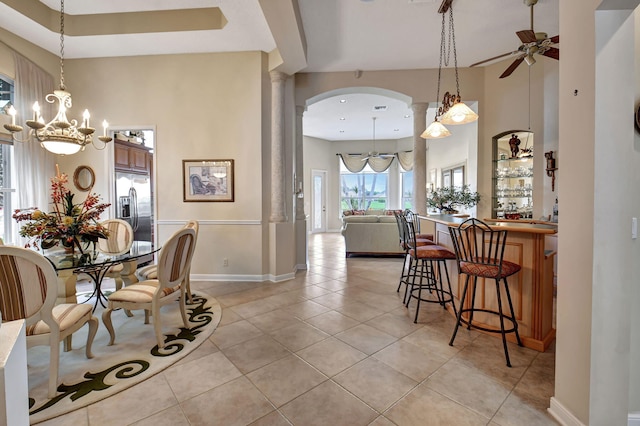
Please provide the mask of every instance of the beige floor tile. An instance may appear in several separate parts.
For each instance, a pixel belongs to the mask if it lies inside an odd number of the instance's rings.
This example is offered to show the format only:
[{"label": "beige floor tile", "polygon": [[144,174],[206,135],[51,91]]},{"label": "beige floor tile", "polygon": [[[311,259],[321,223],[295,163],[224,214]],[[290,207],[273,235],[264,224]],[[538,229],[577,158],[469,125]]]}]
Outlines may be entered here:
[{"label": "beige floor tile", "polygon": [[291,295],[301,299],[311,299],[327,294],[331,293],[331,290],[322,287],[318,285],[309,285],[300,289],[294,290],[287,293]]},{"label": "beige floor tile", "polygon": [[384,313],[382,310],[375,308],[360,302],[352,302],[339,307],[335,308],[335,310],[354,319],[362,322],[367,321],[380,315]]},{"label": "beige floor tile", "polygon": [[166,370],[164,374],[178,401],[183,401],[195,396],[234,379],[242,375],[242,374],[226,357],[223,353],[219,352],[190,363],[172,367]]},{"label": "beige floor tile", "polygon": [[385,417],[383,416],[379,416],[368,426],[395,426],[395,423],[392,422]]},{"label": "beige floor tile", "polygon": [[175,405],[156,414],[146,418],[138,422],[132,424],[132,426],[190,426],[190,424],[179,405]]},{"label": "beige floor tile", "polygon": [[246,319],[249,318],[266,313],[279,308],[284,305],[281,303],[271,303],[265,302],[266,298],[262,299],[256,300],[250,302],[238,305],[233,306],[233,309],[237,314]]},{"label": "beige floor tile", "polygon": [[209,339],[218,347],[223,348],[233,346],[242,342],[259,336],[264,333],[246,320],[241,320],[225,326],[218,327]]},{"label": "beige floor tile", "polygon": [[291,423],[281,414],[277,411],[274,411],[257,420],[248,426],[291,426]]},{"label": "beige floor tile", "polygon": [[373,358],[368,358],[334,377],[333,380],[362,400],[380,413],[389,407],[419,383],[402,374],[396,370]]},{"label": "beige floor tile", "polygon": [[294,314],[284,309],[278,309],[273,311],[247,319],[252,324],[264,332],[269,333],[291,325],[300,321]]},{"label": "beige floor tile", "polygon": [[233,309],[226,308],[222,310],[222,316],[219,324],[218,327],[224,326],[242,320],[243,318],[234,311],[233,310]]},{"label": "beige floor tile", "polygon": [[448,344],[450,336],[424,327],[410,334],[402,339],[407,342],[423,348],[429,352],[441,358],[449,359],[457,354],[462,348],[462,343],[451,346]]},{"label": "beige floor tile", "polygon": [[347,426],[368,425],[378,415],[375,411],[331,381],[327,381],[292,401],[281,408],[282,413],[295,425],[315,426],[313,425],[324,426],[328,425],[337,426]]},{"label": "beige floor tile", "polygon": [[82,409],[76,410],[68,414],[61,416],[39,423],[37,424],[40,426],[65,426],[69,425],[78,426],[88,426],[89,422],[88,409],[83,407]]},{"label": "beige floor tile", "polygon": [[207,426],[212,425],[239,426],[246,425],[260,418],[275,409],[266,399],[245,377],[241,377],[182,403],[182,408],[191,425],[196,426],[200,425]]},{"label": "beige floor tile", "polygon": [[185,364],[198,359],[217,352],[220,351],[214,343],[207,339],[208,340],[203,341],[201,345],[179,361],[173,365],[178,365]]},{"label": "beige floor tile", "polygon": [[304,320],[315,316],[321,314],[330,310],[329,308],[312,300],[307,300],[302,302],[288,306],[284,309],[299,319]]},{"label": "beige floor tile", "polygon": [[289,355],[290,351],[281,344],[268,335],[264,335],[222,350],[225,355],[243,374],[247,373]]},{"label": "beige floor tile", "polygon": [[297,355],[329,377],[333,376],[348,368],[367,357],[367,355],[347,344],[335,338],[331,337],[317,343],[297,352]]},{"label": "beige floor tile", "polygon": [[291,351],[295,352],[327,338],[329,335],[316,328],[304,323],[296,323],[288,327],[283,328],[272,333],[271,336]]},{"label": "beige floor tile", "polygon": [[311,366],[294,355],[291,355],[286,357],[250,373],[245,376],[277,407],[279,407],[326,380],[327,377]]},{"label": "beige floor tile", "polygon": [[409,426],[439,425],[446,426],[452,425],[459,426],[475,426],[486,425],[490,420],[449,399],[444,396],[421,385],[416,388],[391,408],[384,413],[384,416],[393,422],[398,425]]},{"label": "beige floor tile", "polygon": [[177,404],[178,402],[164,376],[159,374],[135,386],[87,407],[90,425],[127,425],[143,419]]},{"label": "beige floor tile", "polygon": [[391,313],[385,313],[366,322],[366,324],[385,332],[398,338],[401,338],[423,327],[423,324],[415,324],[411,321],[408,321],[406,318],[400,317]]},{"label": "beige floor tile", "polygon": [[548,400],[554,395],[555,390],[554,385],[555,369],[551,366],[538,363],[534,360],[531,366],[526,371],[521,379],[516,386],[516,390],[533,397]]},{"label": "beige floor tile", "polygon": [[374,328],[365,324],[361,324],[343,332],[336,334],[335,337],[363,352],[370,355],[389,345],[397,340],[395,337]]},{"label": "beige floor tile", "polygon": [[401,340],[390,345],[373,355],[373,357],[383,362],[396,370],[413,379],[419,382],[425,379],[444,364],[447,360],[431,353],[420,347]]},{"label": "beige floor tile", "polygon": [[353,303],[353,300],[349,300],[348,298],[341,294],[337,293],[332,293],[314,298],[313,301],[329,308],[334,309],[340,308],[344,305],[349,303]]},{"label": "beige floor tile", "polygon": [[539,399],[541,398],[533,398],[526,394],[515,391],[511,393],[493,419],[494,423],[501,426],[528,426],[532,425],[541,426],[559,424],[546,412],[549,405],[549,398]]},{"label": "beige floor tile", "polygon": [[308,319],[306,322],[331,335],[335,334],[355,326],[359,324],[359,322],[336,311],[330,311]]},{"label": "beige floor tile", "polygon": [[328,280],[330,281],[326,281],[318,283],[317,286],[324,288],[330,291],[338,291],[343,289],[347,287],[349,285],[345,282],[340,280]]},{"label": "beige floor tile", "polygon": [[477,370],[469,367],[453,359],[436,371],[425,383],[431,389],[481,414],[486,417],[490,418],[496,413],[513,388],[503,384],[483,374]]}]

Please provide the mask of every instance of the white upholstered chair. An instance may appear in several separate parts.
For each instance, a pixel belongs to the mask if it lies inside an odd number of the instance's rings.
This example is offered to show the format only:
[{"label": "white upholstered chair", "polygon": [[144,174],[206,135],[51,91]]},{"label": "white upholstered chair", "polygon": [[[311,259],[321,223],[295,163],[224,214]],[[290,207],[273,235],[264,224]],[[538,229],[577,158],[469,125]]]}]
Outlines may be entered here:
[{"label": "white upholstered chair", "polygon": [[119,308],[126,310],[138,310],[143,309],[150,312],[153,318],[154,329],[159,348],[164,348],[164,340],[162,332],[160,308],[165,304],[174,303],[179,292],[179,305],[184,327],[188,329],[188,322],[186,317],[185,296],[185,277],[195,248],[195,230],[191,228],[183,228],[172,235],[164,244],[160,251],[157,270],[158,277],[133,284],[116,291],[108,296],[108,307],[102,314],[103,321],[110,334],[109,346],[115,342],[115,332],[112,324],[111,315],[113,310]]},{"label": "white upholstered chair", "polygon": [[[140,280],[157,279],[157,264],[151,264],[138,269],[136,272],[136,275]],[[185,278],[186,291],[187,297],[190,303],[193,303],[191,291],[190,286],[190,269],[191,265],[189,263],[187,272]],[[194,220],[190,220],[185,226],[185,228],[190,228],[195,230],[195,234],[194,249],[197,242],[198,235],[199,231],[199,223]]]},{"label": "white upholstered chair", "polygon": [[98,326],[98,319],[92,315],[92,306],[87,304],[65,304],[55,305],[58,288],[58,282],[56,272],[50,262],[37,252],[19,247],[2,245],[0,249],[0,309],[4,322],[25,319],[26,325],[27,347],[42,345],[50,345],[50,355],[48,397],[53,398],[56,393],[58,378],[60,342],[64,340],[66,352],[71,350],[71,335],[88,322],[89,329],[86,347],[86,358],[92,358],[91,348]]},{"label": "white upholstered chair", "polygon": [[[104,239],[98,239],[98,250],[105,254],[114,256],[126,253],[130,250],[134,239],[134,233],[130,224],[122,219],[108,219],[101,223],[109,232],[108,238]],[[109,277],[114,279],[116,284],[116,290],[122,288],[123,284],[121,273],[124,268],[124,264],[117,264],[109,268],[104,277]]]}]

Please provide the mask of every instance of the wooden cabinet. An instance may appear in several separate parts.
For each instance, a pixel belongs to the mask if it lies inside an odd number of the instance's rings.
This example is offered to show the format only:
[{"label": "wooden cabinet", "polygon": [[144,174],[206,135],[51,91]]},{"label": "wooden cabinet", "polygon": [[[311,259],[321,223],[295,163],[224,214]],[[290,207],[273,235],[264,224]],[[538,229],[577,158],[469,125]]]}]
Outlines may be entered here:
[{"label": "wooden cabinet", "polygon": [[151,169],[152,155],[149,151],[149,148],[139,145],[122,141],[116,140],[114,147],[114,166],[116,170],[149,173]]}]

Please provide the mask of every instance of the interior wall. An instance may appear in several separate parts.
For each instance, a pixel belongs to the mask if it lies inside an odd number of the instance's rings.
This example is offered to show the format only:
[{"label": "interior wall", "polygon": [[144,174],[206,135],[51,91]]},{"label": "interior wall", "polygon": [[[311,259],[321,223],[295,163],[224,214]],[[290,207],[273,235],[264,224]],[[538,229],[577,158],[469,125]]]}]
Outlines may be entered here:
[{"label": "interior wall", "polygon": [[[87,106],[96,120],[107,119],[112,126],[154,125],[156,129],[156,145],[154,151],[158,238],[160,242],[172,233],[176,225],[194,219],[201,221],[199,248],[194,256],[192,271],[196,276],[221,276],[240,275],[261,280],[264,274],[263,192],[261,184],[256,184],[256,178],[263,175],[263,93],[266,56],[258,52],[178,55],[65,60],[65,77],[74,99],[74,108],[69,116],[78,116],[82,108]],[[234,202],[183,202],[183,167],[181,162],[186,159],[235,159],[234,182]],[[97,178],[96,191],[107,197],[111,190],[106,185],[112,170],[104,165],[110,161],[103,151],[88,148],[82,153],[61,160],[69,173],[79,164],[88,164],[94,168]],[[251,250],[247,250],[246,241],[253,241]],[[228,267],[223,266],[223,258],[228,258]]]}]

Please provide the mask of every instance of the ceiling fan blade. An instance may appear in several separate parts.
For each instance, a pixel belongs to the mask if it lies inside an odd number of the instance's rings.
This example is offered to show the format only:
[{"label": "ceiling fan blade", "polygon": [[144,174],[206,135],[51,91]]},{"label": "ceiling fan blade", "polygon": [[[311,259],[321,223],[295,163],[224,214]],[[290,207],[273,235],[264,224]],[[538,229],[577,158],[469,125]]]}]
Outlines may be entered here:
[{"label": "ceiling fan blade", "polygon": [[469,67],[472,67],[483,64],[487,62],[493,61],[493,60],[508,56],[509,56],[514,54],[518,52],[509,52],[487,59],[484,60],[470,65]]},{"label": "ceiling fan blade", "polygon": [[559,60],[559,49],[553,47],[550,47],[541,55],[545,56],[558,60]]},{"label": "ceiling fan blade", "polygon": [[530,30],[523,30],[521,31],[517,31],[516,34],[519,38],[523,44],[532,43],[538,42],[534,31]]},{"label": "ceiling fan blade", "polygon": [[512,74],[515,69],[523,62],[526,55],[522,55],[522,56],[516,59],[503,73],[499,78],[503,78],[507,77]]},{"label": "ceiling fan blade", "polygon": [[551,37],[549,39],[552,43],[556,44],[560,42],[559,35],[555,35],[557,36]]}]

